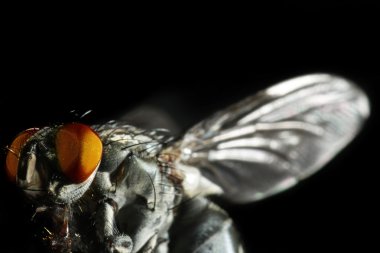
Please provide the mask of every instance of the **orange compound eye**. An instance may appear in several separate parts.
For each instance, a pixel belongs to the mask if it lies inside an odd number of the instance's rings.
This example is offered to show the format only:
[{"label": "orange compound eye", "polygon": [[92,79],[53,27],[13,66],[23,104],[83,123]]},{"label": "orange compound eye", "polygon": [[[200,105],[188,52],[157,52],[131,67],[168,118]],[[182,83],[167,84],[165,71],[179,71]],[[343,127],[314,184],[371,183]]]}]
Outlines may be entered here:
[{"label": "orange compound eye", "polygon": [[58,131],[56,137],[56,152],[59,164],[64,175],[70,180],[75,183],[83,183],[96,169],[101,160],[102,154],[102,143],[99,137],[89,126],[78,123],[70,123],[62,126]]},{"label": "orange compound eye", "polygon": [[23,147],[30,137],[36,133],[39,129],[35,128],[31,128],[26,130],[22,132],[13,140],[12,144],[8,147],[8,151],[6,157],[6,172],[8,177],[10,181],[15,182],[16,182],[17,173],[20,154]]}]

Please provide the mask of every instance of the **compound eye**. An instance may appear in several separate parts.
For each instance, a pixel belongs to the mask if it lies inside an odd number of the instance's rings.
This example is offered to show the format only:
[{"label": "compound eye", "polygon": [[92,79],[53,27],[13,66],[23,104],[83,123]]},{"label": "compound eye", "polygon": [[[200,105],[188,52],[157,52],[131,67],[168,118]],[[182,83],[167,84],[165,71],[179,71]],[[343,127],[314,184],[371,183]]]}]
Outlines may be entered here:
[{"label": "compound eye", "polygon": [[31,128],[26,130],[22,132],[13,140],[12,144],[8,147],[8,151],[6,157],[6,172],[9,180],[13,182],[16,182],[18,167],[20,156],[22,149],[31,136],[33,136],[39,129],[35,128]]},{"label": "compound eye", "polygon": [[56,154],[62,172],[69,180],[75,183],[82,183],[96,170],[101,160],[102,154],[102,143],[99,137],[89,126],[78,123],[69,123],[60,127],[57,133],[55,142],[56,146]]}]

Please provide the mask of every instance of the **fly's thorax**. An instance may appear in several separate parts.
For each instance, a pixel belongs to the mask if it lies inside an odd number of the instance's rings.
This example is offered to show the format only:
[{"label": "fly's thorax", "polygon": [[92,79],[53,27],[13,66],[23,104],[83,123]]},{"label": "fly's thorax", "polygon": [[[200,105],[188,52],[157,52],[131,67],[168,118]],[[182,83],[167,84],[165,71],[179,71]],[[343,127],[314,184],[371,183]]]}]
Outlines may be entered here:
[{"label": "fly's thorax", "polygon": [[168,209],[179,203],[182,192],[182,186],[180,182],[181,178],[174,178],[178,176],[175,169],[165,165],[155,157],[151,158],[143,157],[129,153],[124,159],[117,168],[110,172],[98,170],[92,189],[98,194],[103,195],[103,198],[111,198],[115,200],[120,208],[121,207],[136,204],[143,204],[144,208],[155,210],[159,206]]},{"label": "fly's thorax", "polygon": [[137,155],[140,157],[155,157],[161,150],[166,140],[170,137],[167,132],[161,133],[157,130],[147,130],[141,129],[128,125],[113,123],[109,123],[102,125],[94,125],[93,127],[97,132],[102,140],[104,148],[104,155],[100,171],[113,171],[128,153],[132,153]]},{"label": "fly's thorax", "polygon": [[[148,241],[153,241],[157,238],[165,238],[174,219],[175,211],[182,198],[182,178],[173,165],[173,161],[167,156],[162,154],[162,140],[151,132],[130,127],[108,129],[98,129],[104,145],[103,158],[92,187],[96,193],[116,207],[114,216],[117,229],[133,241],[133,253],[141,250],[146,246]],[[105,217],[97,217],[100,222]]]},{"label": "fly's thorax", "polygon": [[[165,130],[144,130],[128,125],[121,125],[115,122],[111,122],[104,125],[97,125],[93,127],[98,133],[103,143],[103,153],[101,162],[95,180],[96,183],[94,187],[96,191],[106,195],[111,195],[117,190],[125,193],[129,195],[131,191],[135,192],[144,196],[151,195],[147,198],[148,203],[152,203],[153,188],[156,187],[153,183],[158,183],[164,179],[157,179],[160,175],[163,163],[158,160],[159,155],[166,141],[171,138]],[[122,188],[127,186],[127,189]]]},{"label": "fly's thorax", "polygon": [[[148,159],[135,156],[130,156],[125,163],[127,169],[126,178],[120,186],[120,192],[117,188],[115,195],[116,199],[125,201],[121,206],[116,219],[119,229],[129,236],[132,240],[134,245],[134,252],[140,250],[148,241],[155,237],[164,238],[173,222],[176,208],[179,204],[182,198],[182,188],[171,180],[168,169],[164,171],[160,162],[155,158]],[[127,200],[132,197],[129,201]]]}]

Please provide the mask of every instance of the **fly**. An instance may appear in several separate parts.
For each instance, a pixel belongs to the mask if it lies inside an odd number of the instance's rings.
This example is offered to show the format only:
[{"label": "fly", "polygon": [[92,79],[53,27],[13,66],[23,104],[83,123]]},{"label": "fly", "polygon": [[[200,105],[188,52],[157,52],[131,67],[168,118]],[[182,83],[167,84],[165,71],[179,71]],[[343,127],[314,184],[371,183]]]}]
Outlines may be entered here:
[{"label": "fly", "polygon": [[9,179],[23,191],[34,210],[32,219],[38,226],[36,233],[44,243],[47,252],[180,253],[216,252],[221,253],[240,253],[244,251],[232,221],[226,212],[207,197],[215,195],[235,204],[254,202],[285,190],[319,170],[350,142],[359,131],[369,114],[369,104],[366,95],[353,83],[340,77],[326,74],[313,74],[299,77],[282,82],[217,113],[194,126],[179,138],[174,138],[166,129],[141,129],[119,120],[91,126],[75,122],[41,128],[31,128],[19,134],[8,148],[6,160],[6,171]]}]

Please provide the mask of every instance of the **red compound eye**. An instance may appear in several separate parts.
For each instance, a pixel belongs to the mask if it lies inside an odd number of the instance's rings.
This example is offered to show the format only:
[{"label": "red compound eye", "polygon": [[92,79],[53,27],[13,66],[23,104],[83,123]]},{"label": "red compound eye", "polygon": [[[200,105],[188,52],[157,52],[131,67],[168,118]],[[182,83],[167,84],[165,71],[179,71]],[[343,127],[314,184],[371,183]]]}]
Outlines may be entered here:
[{"label": "red compound eye", "polygon": [[8,177],[10,181],[15,182],[16,182],[17,173],[20,154],[23,147],[30,137],[36,133],[39,129],[35,128],[31,128],[26,130],[22,132],[14,139],[12,143],[8,148],[8,152],[6,156],[6,172]]},{"label": "red compound eye", "polygon": [[78,123],[70,123],[62,126],[58,131],[56,137],[56,152],[59,164],[64,175],[70,180],[75,183],[82,183],[95,171],[101,161],[102,153],[102,143],[99,137],[89,126]]}]

